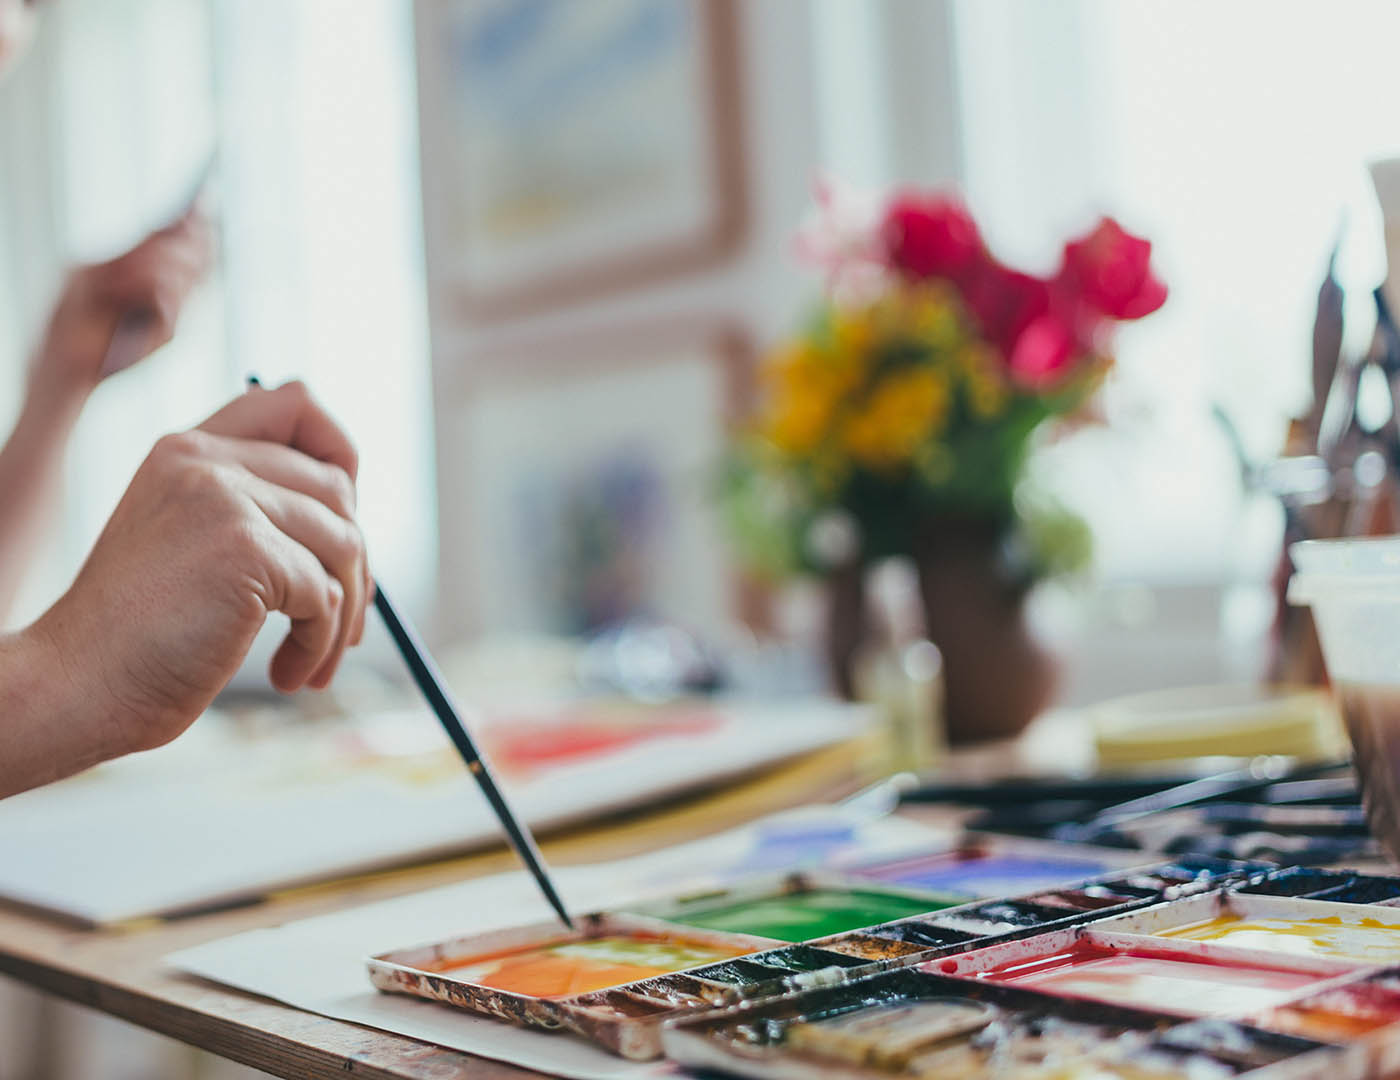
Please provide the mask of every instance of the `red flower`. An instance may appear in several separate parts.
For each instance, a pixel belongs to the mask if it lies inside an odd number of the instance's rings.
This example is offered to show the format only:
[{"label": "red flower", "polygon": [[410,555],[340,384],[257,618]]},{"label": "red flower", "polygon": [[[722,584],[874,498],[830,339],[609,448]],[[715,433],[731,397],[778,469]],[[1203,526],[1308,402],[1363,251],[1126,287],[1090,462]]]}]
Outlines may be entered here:
[{"label": "red flower", "polygon": [[1021,330],[1008,354],[1008,369],[1013,380],[1028,388],[1040,388],[1057,382],[1068,370],[1080,351],[1079,344],[1072,329],[1060,318],[1052,314],[1043,314],[1033,319]]},{"label": "red flower", "polygon": [[886,211],[882,231],[891,266],[909,276],[957,278],[974,264],[982,249],[981,241],[975,222],[959,202],[946,196],[907,194],[895,199]]},{"label": "red flower", "polygon": [[1047,283],[1030,275],[990,262],[969,276],[962,288],[964,299],[986,338],[996,345],[1008,359],[1015,344],[1027,326],[1050,310],[1051,294]]},{"label": "red flower", "polygon": [[1167,293],[1165,286],[1153,276],[1149,263],[1152,243],[1128,233],[1110,218],[1103,218],[1095,229],[1083,239],[1066,245],[1058,282],[1098,312],[1119,319],[1136,319],[1155,311],[1164,303]]}]

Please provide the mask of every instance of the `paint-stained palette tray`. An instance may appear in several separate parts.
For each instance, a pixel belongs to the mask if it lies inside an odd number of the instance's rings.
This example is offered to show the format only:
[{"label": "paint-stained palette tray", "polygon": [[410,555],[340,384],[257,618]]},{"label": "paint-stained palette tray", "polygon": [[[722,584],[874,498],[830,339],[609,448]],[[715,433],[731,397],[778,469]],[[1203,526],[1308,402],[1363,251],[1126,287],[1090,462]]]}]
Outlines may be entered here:
[{"label": "paint-stained palette tray", "polygon": [[1011,985],[1057,996],[1141,1006],[1186,1017],[1224,1019],[1349,1047],[1366,1060],[1367,1075],[1384,1075],[1400,1066],[1400,909],[1393,906],[1366,905],[1225,890],[1165,903],[1075,927],[930,961],[922,969],[975,982]]},{"label": "paint-stained palette tray", "polygon": [[1155,1080],[1247,1076],[1256,1080],[1346,1080],[1366,1074],[1364,1052],[1226,1021],[1189,1021],[1159,1012],[1056,997],[1011,986],[946,978],[915,969],[880,973],[837,986],[714,1012],[668,1025],[662,1036],[667,1057],[687,1067],[767,1080],[915,1080],[921,1078],[1056,1080],[1077,1076]]},{"label": "paint-stained palette tray", "polygon": [[[500,1020],[543,1029],[570,1028],[625,1056],[654,1056],[649,1047],[633,1045],[646,1040],[645,1021],[681,1005],[710,1008],[727,1000],[727,986],[680,974],[771,950],[774,941],[674,926],[643,918],[608,915],[589,915],[577,919],[574,931],[549,923],[462,937],[382,954],[369,959],[369,977],[378,989],[428,998]],[[615,988],[626,984],[632,992],[625,998],[616,995]]]},{"label": "paint-stained palette tray", "polygon": [[1110,932],[1092,924],[1011,942],[995,943],[977,951],[930,960],[924,967],[939,974],[1033,988],[1055,995],[1123,1003],[1191,1017],[1236,1017],[1302,997],[1358,970],[1356,964],[1318,957],[1294,957],[1138,934]]},{"label": "paint-stained palette tray", "polygon": [[[532,1027],[570,1030],[629,1058],[644,1059],[660,1054],[660,1029],[665,1022],[745,1001],[787,994],[1022,937],[1140,907],[1241,879],[1243,868],[1208,860],[1160,864],[1025,898],[950,905],[948,897],[832,875],[798,874],[757,879],[738,886],[632,906],[627,913],[586,915],[573,935],[554,923],[470,936],[382,954],[369,960],[371,978],[379,989],[424,997],[498,1019]],[[852,929],[803,942],[790,939],[839,927]],[[656,964],[625,963],[645,958],[649,949]],[[880,921],[913,910],[921,914]]]}]

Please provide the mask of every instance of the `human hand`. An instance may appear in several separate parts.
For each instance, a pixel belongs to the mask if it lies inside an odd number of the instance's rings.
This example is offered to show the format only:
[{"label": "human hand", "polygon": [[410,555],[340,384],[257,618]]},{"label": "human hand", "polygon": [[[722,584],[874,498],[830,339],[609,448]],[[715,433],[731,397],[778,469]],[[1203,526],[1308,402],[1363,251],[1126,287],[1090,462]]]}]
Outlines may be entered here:
[{"label": "human hand", "polygon": [[173,739],[205,709],[239,667],[269,612],[282,610],[293,622],[270,667],[271,682],[283,692],[328,685],[347,647],[359,642],[372,589],[363,540],[354,518],[357,455],[344,433],[297,382],[272,390],[252,389],[191,431],[163,437],[139,469],[72,587],[32,629],[53,651],[79,705],[76,712],[118,729],[123,750],[148,749]]},{"label": "human hand", "polygon": [[[146,357],[171,339],[180,312],[192,289],[206,274],[212,262],[212,233],[207,220],[193,209],[175,223],[153,233],[125,254],[106,262],[79,267],[70,272],[31,368],[31,389],[45,396],[63,399],[84,398],[104,378]],[[114,337],[125,317],[132,321],[121,331],[132,339],[110,368],[104,369]]]}]

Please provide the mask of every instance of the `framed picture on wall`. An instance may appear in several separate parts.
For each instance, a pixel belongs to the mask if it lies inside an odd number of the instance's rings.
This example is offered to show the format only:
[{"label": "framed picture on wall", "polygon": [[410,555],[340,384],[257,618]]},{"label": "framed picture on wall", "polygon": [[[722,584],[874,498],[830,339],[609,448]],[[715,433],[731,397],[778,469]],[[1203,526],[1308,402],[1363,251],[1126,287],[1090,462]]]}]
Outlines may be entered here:
[{"label": "framed picture on wall", "polygon": [[437,419],[443,630],[455,637],[466,632],[584,634],[626,617],[647,616],[674,621],[707,635],[721,635],[741,623],[762,622],[762,594],[738,572],[720,528],[714,489],[728,431],[748,411],[752,390],[752,357],[744,335],[724,326],[667,328],[580,341],[577,337],[504,352],[466,356],[438,376]]},{"label": "framed picture on wall", "polygon": [[504,317],[657,278],[715,260],[736,247],[745,224],[735,0],[418,0],[416,14],[424,201],[431,287],[439,303],[477,319]]}]

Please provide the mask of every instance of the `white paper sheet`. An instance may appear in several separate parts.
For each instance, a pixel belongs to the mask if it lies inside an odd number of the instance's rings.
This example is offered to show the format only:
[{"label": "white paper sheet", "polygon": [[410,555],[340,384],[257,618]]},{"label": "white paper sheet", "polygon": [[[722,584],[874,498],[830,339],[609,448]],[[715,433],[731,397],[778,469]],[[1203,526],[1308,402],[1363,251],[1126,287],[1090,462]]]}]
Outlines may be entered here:
[{"label": "white paper sheet", "polygon": [[[591,1080],[668,1076],[665,1063],[629,1063],[573,1035],[536,1032],[473,1016],[449,1006],[373,990],[363,964],[369,955],[471,932],[487,931],[551,918],[550,911],[527,874],[512,873],[471,881],[270,929],[241,934],[173,954],[166,961],[185,971],[313,1012],[557,1075]],[[560,870],[557,881],[572,911],[618,909],[620,898],[669,894],[697,881],[710,881],[752,869],[756,857],[793,816],[781,816],[766,823],[628,860]],[[860,851],[868,856],[953,846],[957,837],[898,817],[853,825],[847,840],[824,850],[823,863]],[[836,810],[810,812],[796,820],[804,826],[825,817],[838,823],[845,820]]]},{"label": "white paper sheet", "polygon": [[[346,767],[293,738],[269,738],[253,749],[213,730],[197,729],[168,747],[107,765],[81,777],[0,802],[0,895],[98,924],[255,896],[275,889],[402,861],[480,847],[500,840],[500,825],[461,764],[444,756],[445,767],[424,775],[376,766]],[[814,700],[792,705],[718,704],[723,721],[717,728],[647,741],[520,780],[499,778],[517,813],[535,828],[577,822],[733,777],[852,737],[867,719],[862,709]],[[379,716],[408,740],[447,742],[426,711]]]}]

